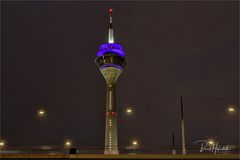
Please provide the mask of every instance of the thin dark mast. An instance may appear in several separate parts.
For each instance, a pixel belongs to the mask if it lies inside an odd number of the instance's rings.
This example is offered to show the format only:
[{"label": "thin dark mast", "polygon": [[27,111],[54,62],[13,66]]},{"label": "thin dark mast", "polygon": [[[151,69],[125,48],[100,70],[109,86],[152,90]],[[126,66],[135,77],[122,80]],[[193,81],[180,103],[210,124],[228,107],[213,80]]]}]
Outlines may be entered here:
[{"label": "thin dark mast", "polygon": [[111,7],[109,10],[109,15],[110,19],[109,24],[109,30],[108,43],[114,43],[113,27],[112,13],[113,11]]}]

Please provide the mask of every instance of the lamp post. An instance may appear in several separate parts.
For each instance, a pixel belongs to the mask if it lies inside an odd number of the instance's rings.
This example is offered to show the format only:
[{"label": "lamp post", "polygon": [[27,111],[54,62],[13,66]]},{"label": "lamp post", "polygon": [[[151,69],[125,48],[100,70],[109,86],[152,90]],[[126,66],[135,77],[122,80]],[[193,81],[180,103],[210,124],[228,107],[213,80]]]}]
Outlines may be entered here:
[{"label": "lamp post", "polygon": [[5,145],[6,144],[4,140],[0,140],[0,148],[3,148]]},{"label": "lamp post", "polygon": [[70,140],[66,140],[64,144],[66,148],[67,146],[67,148],[71,147],[72,143]]},{"label": "lamp post", "polygon": [[45,110],[41,109],[40,110],[39,109],[37,113],[39,117],[41,117],[45,116],[46,113]]},{"label": "lamp post", "polygon": [[237,108],[238,110],[240,106],[233,105],[229,105],[227,109],[228,111],[228,112],[232,113],[236,112]]},{"label": "lamp post", "polygon": [[133,140],[132,143],[133,146],[137,146],[138,145],[138,141],[137,140]]},{"label": "lamp post", "polygon": [[183,104],[182,97],[180,98],[181,106],[181,132],[182,136],[181,134],[182,138],[181,136],[182,140],[182,154],[185,155],[186,153],[185,138],[185,134],[184,119]]},{"label": "lamp post", "polygon": [[211,146],[215,144],[215,141],[211,139],[208,139],[208,144]]},{"label": "lamp post", "polygon": [[133,113],[133,112],[132,108],[128,108],[127,107],[126,112],[128,115]]},{"label": "lamp post", "polygon": [[175,155],[176,154],[175,143],[175,137],[173,132],[172,135],[172,154]]}]

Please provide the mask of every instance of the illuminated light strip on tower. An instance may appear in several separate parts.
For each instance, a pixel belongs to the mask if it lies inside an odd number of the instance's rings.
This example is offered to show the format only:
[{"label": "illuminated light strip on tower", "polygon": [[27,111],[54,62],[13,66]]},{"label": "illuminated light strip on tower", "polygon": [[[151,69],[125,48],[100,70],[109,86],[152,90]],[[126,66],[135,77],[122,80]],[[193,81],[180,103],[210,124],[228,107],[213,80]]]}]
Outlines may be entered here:
[{"label": "illuminated light strip on tower", "polygon": [[125,57],[126,55],[124,52],[123,48],[120,44],[114,43],[104,43],[106,44],[102,44],[99,48],[99,52],[97,54],[98,57],[105,55],[104,54],[112,52],[122,57]]}]

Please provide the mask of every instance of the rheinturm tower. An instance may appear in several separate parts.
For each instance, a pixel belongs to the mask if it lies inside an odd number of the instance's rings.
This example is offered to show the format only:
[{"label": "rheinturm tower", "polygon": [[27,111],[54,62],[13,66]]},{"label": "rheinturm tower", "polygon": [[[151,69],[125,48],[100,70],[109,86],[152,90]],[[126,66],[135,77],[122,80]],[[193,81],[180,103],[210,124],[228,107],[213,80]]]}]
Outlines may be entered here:
[{"label": "rheinturm tower", "polygon": [[102,44],[99,48],[95,62],[104,77],[106,81],[106,103],[105,124],[105,145],[104,154],[119,154],[118,147],[117,125],[116,97],[115,94],[115,90],[116,82],[118,78],[122,72],[127,61],[125,57],[125,52],[124,54],[123,47],[119,44],[114,42],[112,14],[112,9],[109,9],[110,21],[109,28],[108,43]]}]

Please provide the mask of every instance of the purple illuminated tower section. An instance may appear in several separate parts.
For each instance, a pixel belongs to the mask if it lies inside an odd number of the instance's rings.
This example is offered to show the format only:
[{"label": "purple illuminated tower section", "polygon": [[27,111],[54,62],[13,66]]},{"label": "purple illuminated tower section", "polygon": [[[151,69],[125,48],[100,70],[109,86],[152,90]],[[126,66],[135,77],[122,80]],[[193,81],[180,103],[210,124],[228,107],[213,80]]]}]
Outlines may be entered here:
[{"label": "purple illuminated tower section", "polygon": [[95,60],[95,62],[104,77],[106,81],[106,103],[105,124],[105,145],[104,154],[119,154],[118,147],[117,125],[117,113],[116,109],[115,92],[115,88],[116,82],[118,78],[122,72],[127,61],[126,62],[125,54],[123,50],[123,48],[120,44],[114,43],[113,29],[112,18],[112,9],[109,9],[110,18],[110,22],[108,39],[108,43],[102,44],[99,48],[99,52],[97,53],[97,57]]}]

